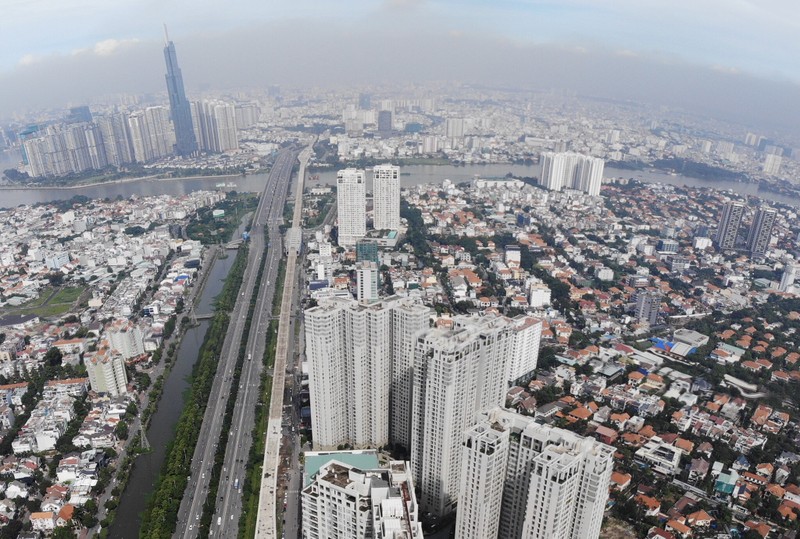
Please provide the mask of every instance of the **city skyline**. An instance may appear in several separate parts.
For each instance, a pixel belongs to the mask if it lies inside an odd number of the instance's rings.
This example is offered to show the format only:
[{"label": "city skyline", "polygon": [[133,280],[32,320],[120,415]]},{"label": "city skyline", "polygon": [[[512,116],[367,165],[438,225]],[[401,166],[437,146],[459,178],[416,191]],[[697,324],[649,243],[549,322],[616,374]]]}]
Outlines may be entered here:
[{"label": "city skyline", "polygon": [[[336,26],[320,22],[327,9],[308,2],[296,8],[281,7],[272,18],[261,20],[258,13],[245,24],[222,16],[212,28],[203,12],[186,21],[166,13],[159,21],[137,22],[132,28],[86,40],[77,30],[62,37],[82,42],[51,46],[47,51],[18,53],[22,61],[8,61],[0,71],[0,117],[45,106],[64,106],[115,93],[147,93],[163,91],[152,62],[161,20],[174,21],[181,46],[184,70],[191,74],[190,95],[199,88],[220,87],[223,80],[227,88],[275,83],[302,86],[337,84],[344,82],[371,83],[397,75],[409,81],[451,80],[572,91],[593,95],[669,105],[794,130],[797,122],[784,114],[798,97],[797,78],[776,68],[766,72],[703,57],[715,47],[695,46],[694,54],[671,51],[665,42],[669,36],[682,47],[700,38],[684,27],[677,33],[654,23],[648,9],[626,6],[628,10],[576,3],[560,8],[508,3],[491,8],[477,8],[446,18],[452,7],[448,2],[389,2],[371,9],[362,1],[352,15],[332,14]],[[632,33],[651,32],[661,36],[661,48],[649,43],[615,43],[592,36],[609,21],[611,14],[629,20]],[[752,18],[775,16],[758,7],[746,17],[742,5],[727,10],[722,20],[714,20],[707,9],[687,7],[708,25],[750,24]],[[307,40],[281,55],[259,55],[258,51],[275,49],[292,36],[301,19]],[[775,22],[767,43],[785,43],[774,51],[788,50],[797,40],[778,31],[786,22]],[[414,36],[403,48],[364,47],[364,43],[379,35],[401,41]],[[563,27],[570,19],[578,23],[573,30],[547,38],[540,21],[556,21]],[[528,32],[497,32],[500,19],[518,14],[514,27],[527,20]],[[754,50],[731,54],[736,43],[721,42],[716,45],[732,58],[748,57]],[[339,53],[332,59],[319,54],[332,39],[338,43]],[[755,66],[762,67],[778,55],[759,52]],[[484,23],[467,25],[468,13],[485,13]],[[429,58],[425,65],[408,61],[412,56]],[[796,9],[786,4],[787,22]],[[659,13],[666,8],[660,4],[650,9]],[[25,93],[17,91],[19,83],[26,87]],[[368,75],[361,66],[371,65]],[[61,81],[54,92],[53,80]]]}]

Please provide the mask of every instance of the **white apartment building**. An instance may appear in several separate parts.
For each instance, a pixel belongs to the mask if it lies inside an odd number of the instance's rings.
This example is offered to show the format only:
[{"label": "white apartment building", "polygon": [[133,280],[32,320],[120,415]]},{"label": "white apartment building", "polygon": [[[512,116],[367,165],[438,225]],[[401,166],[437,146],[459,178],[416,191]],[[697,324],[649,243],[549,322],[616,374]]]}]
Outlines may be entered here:
[{"label": "white apartment building", "polygon": [[519,316],[513,319],[515,336],[513,353],[509,359],[508,381],[510,385],[515,385],[517,381],[522,380],[528,381],[532,377],[537,365],[541,338],[542,322],[534,318],[523,316]]},{"label": "white apartment building", "polygon": [[[412,300],[393,297],[367,306],[351,299],[331,298],[320,300],[320,304],[305,311],[306,353],[309,360],[309,384],[315,449],[330,449],[346,443],[356,447],[380,447],[388,444],[390,439],[390,388],[393,384],[395,362],[404,366],[412,361],[399,356],[410,353],[414,335],[405,331],[427,327],[429,310]],[[403,400],[402,396],[396,395],[395,400]]]},{"label": "white apartment building", "polygon": [[507,386],[509,364],[514,362],[516,334],[511,320],[500,316],[489,315],[481,317],[455,317],[453,329],[436,328],[422,334],[417,338],[412,397],[411,463],[420,492],[420,503],[424,509],[436,515],[445,515],[452,512],[457,504],[460,485],[462,451],[461,447],[463,432],[476,422],[479,412],[503,403]]},{"label": "white apartment building", "polygon": [[508,457],[509,431],[501,426],[482,423],[471,428],[466,432],[463,447],[462,474],[462,484],[456,520],[456,539],[477,539],[496,538],[498,534],[504,482]]},{"label": "white apartment building", "polygon": [[117,351],[125,360],[133,358],[144,354],[144,337],[140,327],[128,320],[118,319],[106,328],[106,335],[110,348]]},{"label": "white apartment building", "polygon": [[362,302],[370,303],[379,300],[378,292],[379,288],[379,273],[377,263],[365,261],[358,263],[356,270],[357,292],[357,301]]},{"label": "white apartment building", "polygon": [[[613,467],[613,448],[590,438],[585,438],[570,431],[537,423],[534,419],[500,408],[494,408],[486,413],[476,427],[466,432],[463,448],[465,467],[481,472],[484,477],[463,475],[457,521],[457,539],[475,538],[532,539],[596,539],[599,535],[608,494],[608,487]],[[497,528],[484,528],[481,519],[490,517],[500,522]],[[499,474],[503,483],[499,493],[494,480]]]},{"label": "white apartment building", "polygon": [[558,191],[565,189],[573,189],[582,191],[592,196],[599,196],[604,170],[604,163],[603,159],[572,153],[562,153],[544,152],[541,156],[542,169],[540,183],[549,190]]},{"label": "white apartment building", "polygon": [[400,226],[400,170],[398,166],[385,164],[373,167],[373,221],[375,230],[398,230]]},{"label": "white apartment building", "polygon": [[105,347],[100,349],[92,356],[84,361],[90,381],[91,389],[98,393],[107,393],[113,396],[123,395],[127,393],[127,385],[128,381],[123,356]]},{"label": "white apartment building", "polygon": [[348,168],[337,172],[337,207],[338,229],[338,244],[344,247],[353,247],[357,241],[366,235],[366,204],[365,171],[360,169]]},{"label": "white apartment building", "polygon": [[320,468],[310,485],[304,488],[301,494],[302,506],[302,538],[307,539],[422,539],[423,535],[409,465],[402,461],[391,461],[386,469],[361,470],[351,465],[333,460]]}]

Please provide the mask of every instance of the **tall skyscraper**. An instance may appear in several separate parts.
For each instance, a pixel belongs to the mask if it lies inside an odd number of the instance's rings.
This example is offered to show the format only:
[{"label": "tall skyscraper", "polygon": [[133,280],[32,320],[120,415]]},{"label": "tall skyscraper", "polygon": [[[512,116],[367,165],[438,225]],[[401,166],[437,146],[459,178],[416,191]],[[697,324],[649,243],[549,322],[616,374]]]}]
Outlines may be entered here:
[{"label": "tall skyscraper", "polygon": [[402,388],[402,383],[393,384],[394,368],[398,364],[398,377],[411,375],[400,369],[413,361],[406,356],[412,354],[414,333],[427,327],[429,315],[428,309],[413,300],[391,297],[381,302],[365,305],[353,300],[334,298],[321,300],[319,305],[305,311],[306,353],[310,363],[309,384],[315,449],[328,449],[347,444],[356,447],[381,447],[390,443],[390,390],[394,387]]},{"label": "tall skyscraper", "polygon": [[604,170],[604,163],[603,159],[572,153],[562,153],[544,152],[541,156],[541,162],[542,170],[540,184],[550,190],[560,191],[566,188],[582,191],[592,196],[599,196]]},{"label": "tall skyscraper", "polygon": [[735,248],[737,238],[739,229],[745,209],[745,204],[735,201],[731,201],[726,204],[723,210],[715,239],[717,246],[720,250],[731,250]]},{"label": "tall skyscraper", "polygon": [[418,517],[418,506],[416,501],[413,482],[407,461],[390,461],[387,468],[364,470],[336,460],[332,460],[320,468],[309,485],[302,490],[302,538],[307,539],[423,539],[422,527]]},{"label": "tall skyscraper", "polygon": [[747,239],[747,247],[753,257],[763,257],[768,250],[772,234],[772,230],[777,216],[777,212],[774,208],[765,207],[757,210],[754,217]]},{"label": "tall skyscraper", "polygon": [[452,512],[457,504],[460,485],[463,432],[475,422],[480,412],[503,403],[507,388],[508,367],[514,360],[516,334],[513,321],[502,316],[489,315],[482,317],[455,317],[451,329],[440,328],[432,329],[418,336],[413,374],[411,444],[411,461],[420,494],[421,507],[436,515],[444,515]]},{"label": "tall skyscraper", "polygon": [[185,93],[181,69],[179,68],[174,44],[165,34],[166,44],[164,51],[167,71],[166,76],[166,81],[170,104],[170,113],[175,133],[175,152],[180,156],[190,155],[198,149],[192,122],[190,105]]},{"label": "tall skyscraper", "polygon": [[[457,538],[462,539],[502,538],[510,539],[596,539],[600,533],[612,470],[614,449],[591,438],[585,438],[570,431],[538,423],[533,419],[498,407],[486,412],[476,426],[466,432],[463,445],[463,470],[470,470],[462,476],[457,518]],[[492,522],[499,522],[498,529],[491,526]],[[498,488],[498,476],[503,484]]]},{"label": "tall skyscraper", "polygon": [[337,206],[338,228],[338,244],[345,247],[353,247],[358,240],[366,235],[366,202],[365,171],[361,169],[348,168],[337,172]]},{"label": "tall skyscraper", "polygon": [[373,171],[373,222],[375,230],[398,230],[400,226],[400,171],[398,166],[386,164],[374,166]]}]

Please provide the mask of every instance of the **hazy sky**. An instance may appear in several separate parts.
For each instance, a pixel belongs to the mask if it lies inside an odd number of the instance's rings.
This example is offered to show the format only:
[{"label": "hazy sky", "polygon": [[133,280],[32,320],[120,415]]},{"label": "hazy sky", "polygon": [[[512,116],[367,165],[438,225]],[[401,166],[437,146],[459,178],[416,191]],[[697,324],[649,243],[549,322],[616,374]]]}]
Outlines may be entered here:
[{"label": "hazy sky", "polygon": [[[680,105],[695,94],[702,107],[706,102],[744,116],[800,101],[800,60],[800,1],[791,0],[224,0],[0,0],[0,117],[29,106],[64,105],[104,93],[156,91],[163,90],[162,22],[169,24],[170,36],[176,43],[188,90],[242,84],[316,84],[388,80],[393,76],[406,80],[456,79],[562,87],[596,95],[620,95],[626,98],[652,97]],[[776,118],[777,122],[798,123],[794,106],[789,118]]]}]

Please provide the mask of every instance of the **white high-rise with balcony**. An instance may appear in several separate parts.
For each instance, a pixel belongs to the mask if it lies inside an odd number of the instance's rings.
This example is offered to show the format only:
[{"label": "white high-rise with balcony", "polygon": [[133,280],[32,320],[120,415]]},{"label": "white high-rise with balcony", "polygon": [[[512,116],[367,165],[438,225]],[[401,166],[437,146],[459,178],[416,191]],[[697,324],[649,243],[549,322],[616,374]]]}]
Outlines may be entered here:
[{"label": "white high-rise with balcony", "polygon": [[457,513],[456,526],[456,539],[476,539],[497,538],[500,518],[504,483],[508,457],[509,429],[483,422],[467,430],[464,438],[461,482],[462,484]]},{"label": "white high-rise with balcony", "polygon": [[503,403],[508,385],[508,365],[514,362],[516,334],[513,320],[500,316],[489,315],[481,317],[455,317],[452,329],[438,328],[427,331],[417,338],[412,397],[411,462],[420,494],[420,505],[435,515],[446,515],[454,510],[458,500],[462,467],[462,437],[465,430],[474,424],[480,412]]},{"label": "white high-rise with balcony", "polygon": [[353,247],[357,241],[366,235],[366,202],[365,171],[361,169],[348,168],[337,172],[337,206],[338,228],[338,244],[344,247]]},{"label": "white high-rise with balcony", "polygon": [[422,527],[418,517],[418,511],[411,474],[407,463],[402,461],[390,461],[387,468],[372,470],[363,470],[333,459],[321,467],[311,483],[302,490],[302,538],[307,539],[423,539]]},{"label": "white high-rise with balcony", "polygon": [[400,171],[398,166],[385,164],[373,167],[373,221],[375,230],[398,230],[400,226]]},{"label": "white high-rise with balcony", "polygon": [[[599,535],[608,494],[608,487],[613,467],[613,448],[590,438],[585,438],[570,431],[537,423],[533,418],[495,407],[486,413],[476,427],[466,432],[463,447],[465,466],[471,468],[473,476],[461,476],[461,501],[458,506],[457,538],[550,539],[596,539]],[[490,517],[499,519],[499,529],[485,527]],[[503,476],[500,494],[494,480],[499,474]],[[483,504],[469,503],[474,500],[483,500]]]},{"label": "white high-rise with balcony", "polygon": [[[394,384],[396,364],[398,368],[397,378],[403,380],[410,375],[403,370],[411,360],[403,355],[410,355],[415,331],[426,327],[430,311],[414,300],[394,297],[368,305],[352,300],[337,298],[321,300],[319,305],[305,311],[306,351],[310,366],[309,380],[315,449],[329,449],[346,444],[356,447],[381,447],[390,443],[390,391],[393,387],[399,391],[403,389],[402,383]],[[394,394],[393,400],[397,406],[409,399],[406,395]]]},{"label": "white high-rise with balcony", "polygon": [[108,394],[112,396],[123,395],[127,393],[127,376],[124,359],[119,353],[108,348],[107,342],[101,342],[101,348],[95,354],[85,360],[85,364],[90,382],[91,389],[98,393]]},{"label": "white high-rise with balcony", "polygon": [[603,159],[572,153],[560,153],[546,152],[541,154],[541,162],[542,170],[540,184],[550,190],[559,191],[566,189],[573,189],[582,191],[592,196],[599,196],[604,170],[604,163]]}]

